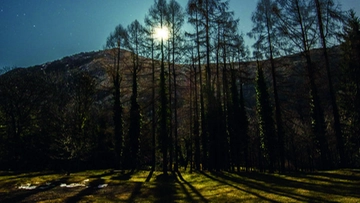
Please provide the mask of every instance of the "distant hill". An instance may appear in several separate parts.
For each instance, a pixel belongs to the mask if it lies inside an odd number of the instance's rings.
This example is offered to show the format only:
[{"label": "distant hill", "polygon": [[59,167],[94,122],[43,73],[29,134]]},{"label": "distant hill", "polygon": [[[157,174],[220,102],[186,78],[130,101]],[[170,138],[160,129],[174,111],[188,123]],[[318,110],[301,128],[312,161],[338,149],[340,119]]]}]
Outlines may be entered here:
[{"label": "distant hill", "polygon": [[[109,71],[113,66],[113,59],[112,52],[115,50],[101,50],[103,51],[81,53],[65,57],[61,59],[43,64],[25,68],[16,69],[0,76],[2,78],[24,71],[29,71],[38,74],[41,76],[55,74],[65,78],[80,72],[85,72],[89,74],[97,80],[98,88],[108,92],[108,96],[110,96],[111,81],[109,75]],[[277,74],[280,93],[283,101],[287,101],[287,94],[294,96],[301,94],[306,94],[307,90],[306,86],[307,80],[306,75],[304,58],[299,53],[282,57],[276,59]],[[250,110],[255,105],[254,93],[255,95],[254,82],[258,63],[254,61],[248,62],[241,62],[239,67],[237,62],[234,67],[240,71],[243,79],[244,91],[245,97]],[[131,89],[131,53],[122,49],[121,55],[122,59],[121,67],[123,96],[125,104],[130,97]],[[142,62],[142,67],[139,73],[140,93],[140,97],[144,99],[144,102],[149,100],[151,84],[151,59],[141,58]],[[327,81],[323,66],[322,53],[321,49],[312,50],[312,58],[316,68],[317,82],[320,88],[320,93],[323,98],[325,103],[327,102]],[[333,75],[337,77],[338,73],[340,47],[332,47],[329,51],[332,67]],[[190,73],[190,65],[178,65],[180,86],[184,86],[189,85],[188,76]],[[270,62],[265,60],[259,62],[259,65],[264,68],[265,73],[268,80],[268,86],[271,90],[272,85],[271,83]],[[159,61],[155,61],[157,74],[159,73]],[[216,74],[215,69],[215,64],[212,65],[213,76]],[[336,83],[338,78],[334,77]]]}]

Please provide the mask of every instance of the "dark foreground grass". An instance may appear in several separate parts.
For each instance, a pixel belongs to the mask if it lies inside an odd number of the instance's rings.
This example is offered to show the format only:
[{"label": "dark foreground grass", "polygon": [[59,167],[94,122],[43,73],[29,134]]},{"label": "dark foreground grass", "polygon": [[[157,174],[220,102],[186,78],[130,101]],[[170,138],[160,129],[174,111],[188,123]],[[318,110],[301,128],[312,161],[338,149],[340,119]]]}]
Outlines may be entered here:
[{"label": "dark foreground grass", "polygon": [[[74,173],[69,176],[62,174],[45,172],[16,174],[12,173],[0,173],[0,202],[360,202],[360,170],[346,169],[347,170],[326,171],[307,173],[271,174],[261,173],[237,173],[221,172],[217,173],[203,172],[182,172],[164,175],[160,172],[140,171],[133,172],[115,173],[108,170],[88,171]],[[70,184],[73,183],[81,183],[75,188],[61,187],[61,184]],[[34,190],[18,189],[21,185],[36,186]]]}]

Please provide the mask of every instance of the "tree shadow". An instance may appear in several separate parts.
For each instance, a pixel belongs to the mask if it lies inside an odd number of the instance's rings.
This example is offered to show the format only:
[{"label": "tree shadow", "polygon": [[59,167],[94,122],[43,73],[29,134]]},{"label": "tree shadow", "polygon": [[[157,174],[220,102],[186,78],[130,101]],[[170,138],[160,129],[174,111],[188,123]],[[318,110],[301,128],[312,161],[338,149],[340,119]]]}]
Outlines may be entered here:
[{"label": "tree shadow", "polygon": [[153,193],[155,197],[155,201],[153,202],[174,202],[176,199],[176,188],[175,184],[176,180],[176,175],[172,174],[161,174],[156,177],[155,184],[155,188],[153,189]]},{"label": "tree shadow", "polygon": [[[129,202],[135,202],[136,197],[140,195],[140,191],[144,183],[142,182],[134,182],[135,185],[133,190],[130,196],[127,201],[127,202],[131,203]],[[151,179],[154,172],[154,170],[150,170],[150,171],[145,181],[146,182],[150,182]]]},{"label": "tree shadow", "polygon": [[264,201],[273,202],[277,202],[277,201],[270,199],[259,194],[254,192],[252,192],[248,190],[243,189],[224,180],[222,180],[216,177],[211,176],[202,171],[199,172],[199,173],[214,181],[218,182],[222,184],[227,185],[236,189],[253,195],[259,198]]},{"label": "tree shadow", "polygon": [[134,175],[135,172],[134,171],[130,171],[128,172],[122,172],[115,176],[111,177],[112,180],[127,180],[131,179],[132,175]]},{"label": "tree shadow", "polygon": [[135,199],[140,193],[141,188],[143,184],[142,182],[135,182],[135,185],[133,190],[128,200],[126,201],[130,203],[132,202],[135,202]]},{"label": "tree shadow", "polygon": [[96,190],[100,189],[98,187],[99,185],[104,183],[104,180],[102,179],[96,179],[92,181],[91,181],[87,187],[75,195],[68,198],[63,202],[69,203],[78,202],[84,197],[93,194]]},{"label": "tree shadow", "polygon": [[145,181],[145,182],[149,182],[152,177],[154,170],[151,170]]},{"label": "tree shadow", "polygon": [[[327,182],[337,186],[336,187],[342,186],[349,187],[354,187],[358,188],[360,179],[360,177],[355,175],[353,176],[349,175],[337,174],[333,174],[322,172],[316,172],[312,173],[301,173],[285,174],[288,176],[294,178],[298,178],[307,179],[311,182],[318,181]],[[347,182],[349,181],[354,181],[352,182]]]},{"label": "tree shadow", "polygon": [[189,187],[194,194],[198,197],[199,197],[200,201],[196,201],[197,202],[205,202],[205,203],[209,202],[198,190],[184,179],[179,171],[178,170],[177,175],[181,180],[180,182],[177,178],[176,180],[177,184],[178,182],[182,188],[182,189],[185,193],[189,202],[195,202],[195,200],[192,198],[189,192],[184,185],[184,184]]},{"label": "tree shadow", "polygon": [[96,175],[92,175],[88,177],[90,178],[99,178],[112,175],[115,173],[112,171],[106,171],[108,172],[104,172],[103,174]]},{"label": "tree shadow", "polygon": [[348,171],[355,175],[339,174],[335,173],[319,172],[315,172],[314,175],[318,176],[322,176],[326,178],[335,179],[347,180],[356,181],[360,181],[360,175],[355,173],[360,173],[360,172],[356,172],[355,170]]},{"label": "tree shadow", "polygon": [[[126,202],[135,202],[136,196],[137,198],[140,194],[140,191],[144,183],[142,182],[132,182],[134,183],[134,187],[132,191],[130,196]],[[151,169],[145,181],[146,182],[150,182],[151,179],[153,175],[154,171],[152,170]]]},{"label": "tree shadow", "polygon": [[297,189],[301,189],[313,192],[319,192],[325,194],[332,194],[344,195],[343,193],[339,193],[333,188],[326,186],[319,185],[291,180],[267,174],[261,173],[246,173],[242,174],[234,173],[240,176],[238,177],[231,177],[223,173],[217,172],[212,174],[222,179],[228,181],[243,185],[247,187],[266,192],[271,194],[275,194],[281,196],[285,196],[294,199],[295,201],[314,202],[334,202],[327,199],[326,195],[324,197],[314,196],[308,196],[300,194],[296,192]]}]

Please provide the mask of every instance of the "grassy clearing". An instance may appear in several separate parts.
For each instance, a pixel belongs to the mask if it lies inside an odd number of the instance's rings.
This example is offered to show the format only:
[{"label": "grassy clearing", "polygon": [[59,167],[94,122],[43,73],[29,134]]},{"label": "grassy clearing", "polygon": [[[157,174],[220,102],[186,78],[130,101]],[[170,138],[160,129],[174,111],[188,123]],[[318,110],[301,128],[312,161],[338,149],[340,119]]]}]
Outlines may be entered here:
[{"label": "grassy clearing", "polygon": [[[190,173],[185,171],[173,174],[164,175],[159,172],[142,171],[119,173],[115,173],[108,170],[86,171],[74,173],[69,176],[62,174],[46,172],[14,174],[10,173],[0,173],[0,202],[360,202],[360,170],[348,170],[325,171],[309,173],[268,174],[260,173],[239,173],[221,172],[217,173],[203,172]],[[82,182],[83,186],[70,188],[66,187],[60,187],[61,184],[70,184]],[[18,189],[22,185],[31,185],[37,188],[32,190]],[[97,188],[100,184],[104,188]]]}]

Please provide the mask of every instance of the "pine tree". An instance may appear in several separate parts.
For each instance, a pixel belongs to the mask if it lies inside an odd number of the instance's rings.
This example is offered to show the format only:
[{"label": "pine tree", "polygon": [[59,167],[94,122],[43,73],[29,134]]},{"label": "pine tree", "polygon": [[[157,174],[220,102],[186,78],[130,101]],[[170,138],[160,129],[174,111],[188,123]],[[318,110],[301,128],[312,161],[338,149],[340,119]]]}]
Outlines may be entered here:
[{"label": "pine tree", "polygon": [[131,100],[130,117],[130,123],[129,130],[128,134],[130,139],[130,157],[132,171],[136,169],[138,165],[140,137],[141,133],[141,118],[140,107],[138,101],[138,73],[140,70],[141,65],[139,59],[140,51],[142,48],[145,34],[144,29],[140,23],[136,20],[127,27],[128,34],[127,47],[131,50],[133,66],[132,71],[132,75],[133,79]]},{"label": "pine tree", "polygon": [[358,135],[360,134],[360,128],[358,124],[360,121],[360,19],[356,16],[354,11],[351,10],[344,26],[343,31],[340,35],[342,39],[341,49],[343,50],[341,72],[340,82],[341,80],[339,99],[339,104],[342,120],[344,136],[345,153],[350,167],[360,167],[359,154],[360,140]]},{"label": "pine tree", "polygon": [[[196,44],[196,63],[199,74],[199,85],[200,105],[200,109],[201,129],[200,133],[202,149],[201,158],[202,165],[202,169],[208,169],[208,141],[207,126],[205,118],[205,90],[203,82],[202,60],[203,56],[201,51],[201,47],[204,41],[204,34],[201,28],[202,23],[201,18],[199,7],[201,6],[199,0],[189,0],[187,8],[187,13],[189,17],[188,21],[195,27],[195,34],[187,34],[193,37]],[[199,170],[201,167],[196,168]],[[195,148],[197,149],[197,145]]]},{"label": "pine tree", "polygon": [[272,109],[269,95],[264,75],[262,68],[258,66],[256,80],[256,100],[257,114],[259,122],[260,140],[260,148],[264,159],[267,163],[269,172],[274,172],[274,167],[276,163],[276,156],[275,152],[276,142],[276,137],[273,118],[273,113]]},{"label": "pine tree", "polygon": [[[181,30],[184,23],[184,18],[185,14],[182,8],[178,2],[174,0],[170,0],[168,7],[168,11],[169,13],[168,17],[170,37],[169,42],[170,40],[172,45],[171,50],[172,51],[171,56],[172,61],[171,62],[172,70],[172,74],[174,86],[174,134],[175,156],[175,161],[174,170],[177,171],[178,169],[178,157],[179,153],[178,134],[178,109],[177,111],[178,105],[178,100],[177,96],[178,94],[177,79],[177,75],[175,67],[175,64],[177,61],[176,57],[179,55],[181,50],[180,43],[182,40],[182,34]],[[169,72],[169,78],[170,76],[170,70]]]},{"label": "pine tree", "polygon": [[111,49],[115,52],[113,58],[114,56],[114,66],[109,72],[112,79],[113,87],[114,104],[113,108],[114,116],[113,114],[114,128],[114,137],[115,169],[121,169],[122,165],[123,141],[124,140],[123,135],[123,108],[121,102],[121,91],[120,87],[121,79],[120,70],[121,50],[121,46],[124,46],[127,33],[125,29],[122,25],[118,25],[112,33],[108,36],[106,43],[106,48]]},{"label": "pine tree", "polygon": [[[160,73],[160,77],[159,92],[160,100],[158,108],[159,120],[159,133],[158,135],[159,139],[159,143],[162,155],[163,162],[162,164],[164,174],[167,174],[168,166],[168,148],[169,142],[168,144],[169,134],[169,117],[170,119],[169,111],[169,107],[168,94],[166,86],[166,78],[164,60],[165,60],[164,49],[164,38],[160,38],[160,52],[161,58]],[[166,0],[155,0],[154,4],[149,10],[148,16],[146,17],[145,22],[148,26],[151,26],[155,31],[155,28],[162,29],[166,26],[167,10],[167,5]]]},{"label": "pine tree", "polygon": [[283,122],[281,113],[276,73],[274,56],[278,55],[275,47],[276,37],[275,27],[274,27],[276,16],[272,13],[272,9],[275,5],[272,0],[260,0],[258,2],[256,11],[252,15],[252,19],[254,26],[252,30],[249,34],[251,36],[259,36],[255,44],[261,44],[261,47],[263,47],[267,57],[270,61],[271,65],[272,81],[273,90],[275,107],[275,117],[278,142],[278,146],[277,147],[279,151],[281,167],[281,171],[285,171],[285,150]]},{"label": "pine tree", "polygon": [[321,160],[321,167],[324,169],[329,167],[329,150],[325,130],[325,121],[323,109],[319,96],[317,84],[315,82],[315,68],[310,51],[315,47],[316,43],[317,31],[313,22],[316,18],[316,12],[314,12],[314,6],[313,1],[305,0],[276,0],[277,5],[273,7],[272,10],[277,18],[277,29],[279,30],[278,35],[284,43],[290,42],[290,46],[286,47],[287,52],[299,51],[302,55],[306,62],[305,68],[309,82],[310,113],[312,130],[312,138],[320,154]]},{"label": "pine tree", "polygon": [[[335,21],[341,20],[341,11],[337,10],[332,0],[315,0],[317,18],[318,20],[318,27],[323,51],[323,55],[325,60],[325,66],[327,74],[328,80],[329,91],[332,108],[334,121],[334,128],[337,141],[337,147],[340,158],[340,166],[344,168],[347,164],[346,157],[344,153],[344,142],[343,142],[338,105],[336,102],[335,92],[334,88],[332,75],[330,69],[330,60],[328,55],[327,46],[327,36],[332,33],[328,31],[331,29],[335,29],[334,22]],[[326,27],[323,25],[326,24]]]}]

